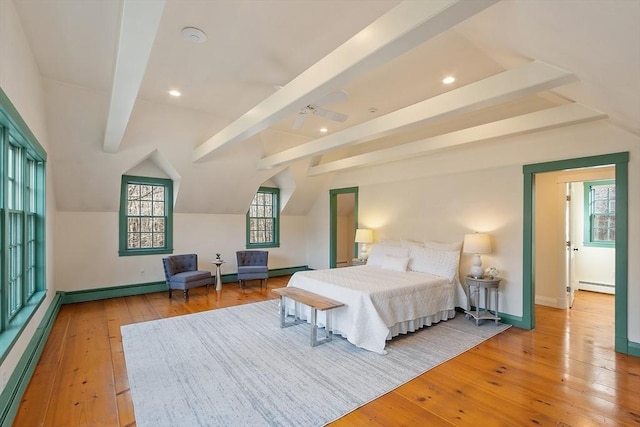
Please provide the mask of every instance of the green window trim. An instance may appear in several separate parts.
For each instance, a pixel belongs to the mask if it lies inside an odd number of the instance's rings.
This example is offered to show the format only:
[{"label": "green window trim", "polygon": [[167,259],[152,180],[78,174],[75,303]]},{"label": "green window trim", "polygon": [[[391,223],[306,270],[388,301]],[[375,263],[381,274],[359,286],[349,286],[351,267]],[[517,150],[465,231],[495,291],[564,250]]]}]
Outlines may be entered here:
[{"label": "green window trim", "polygon": [[0,363],[5,360],[11,349],[46,296],[46,240],[46,153],[4,92],[0,88],[0,232],[0,335]]},{"label": "green window trim", "polygon": [[[122,175],[119,217],[119,256],[136,256],[162,254],[173,254],[173,181],[169,179]],[[153,187],[164,187],[164,192],[161,199],[156,200],[155,191],[148,200],[141,195],[131,197],[128,190],[130,186]],[[130,248],[128,243],[130,235],[143,235],[150,236],[151,247]],[[130,215],[128,209],[130,201],[141,204],[145,203],[150,204],[152,213],[145,216],[139,207],[137,214]],[[142,223],[150,223],[149,228],[145,231]],[[133,231],[130,225],[134,223],[138,224]],[[139,241],[142,245],[142,236]]]},{"label": "green window trim", "polygon": [[[280,189],[271,187],[259,187],[257,192],[246,215],[246,248],[249,249],[280,247],[279,233],[280,227]],[[256,242],[258,234],[263,234],[263,240],[267,241]],[[261,194],[267,197],[261,198]],[[265,202],[269,199],[271,203]]]},{"label": "green window trim", "polygon": [[584,234],[583,245],[589,247],[615,248],[615,191],[613,194],[613,198],[611,198],[611,192],[607,192],[606,199],[598,200],[607,205],[604,209],[605,214],[602,216],[613,217],[613,225],[610,219],[605,226],[606,230],[606,234],[611,235],[612,232],[614,237],[610,240],[598,240],[594,239],[594,227],[595,215],[593,212],[594,199],[593,201],[593,188],[599,186],[606,186],[615,185],[615,180],[600,180],[598,181],[590,181],[584,182]]}]

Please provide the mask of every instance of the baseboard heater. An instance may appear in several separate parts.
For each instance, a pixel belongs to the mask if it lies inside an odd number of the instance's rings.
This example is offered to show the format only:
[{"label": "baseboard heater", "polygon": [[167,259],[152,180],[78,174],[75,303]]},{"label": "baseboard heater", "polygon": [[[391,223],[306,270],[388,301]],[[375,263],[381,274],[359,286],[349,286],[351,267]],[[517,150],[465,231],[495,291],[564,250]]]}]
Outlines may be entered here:
[{"label": "baseboard heater", "polygon": [[615,285],[611,284],[607,284],[594,282],[586,281],[579,280],[578,283],[580,284],[593,285],[610,288],[615,288]]}]

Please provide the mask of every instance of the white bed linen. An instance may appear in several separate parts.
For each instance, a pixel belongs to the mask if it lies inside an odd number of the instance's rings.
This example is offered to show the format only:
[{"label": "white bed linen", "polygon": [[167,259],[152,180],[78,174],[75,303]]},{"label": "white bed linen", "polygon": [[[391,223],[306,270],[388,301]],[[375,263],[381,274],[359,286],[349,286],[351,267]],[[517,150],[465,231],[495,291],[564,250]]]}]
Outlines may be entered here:
[{"label": "white bed linen", "polygon": [[[301,288],[345,303],[344,307],[332,310],[332,326],[333,332],[344,336],[348,341],[361,348],[383,354],[386,341],[396,335],[417,329],[455,316],[456,286],[444,278],[430,274],[410,271],[398,272],[387,270],[374,266],[356,266],[344,268],[298,272],[291,277],[288,286]],[[301,310],[302,319],[309,319],[310,311],[307,306]],[[287,299],[287,310],[290,315],[294,313],[294,303]],[[324,312],[318,312],[318,324],[324,326],[325,322]]]}]

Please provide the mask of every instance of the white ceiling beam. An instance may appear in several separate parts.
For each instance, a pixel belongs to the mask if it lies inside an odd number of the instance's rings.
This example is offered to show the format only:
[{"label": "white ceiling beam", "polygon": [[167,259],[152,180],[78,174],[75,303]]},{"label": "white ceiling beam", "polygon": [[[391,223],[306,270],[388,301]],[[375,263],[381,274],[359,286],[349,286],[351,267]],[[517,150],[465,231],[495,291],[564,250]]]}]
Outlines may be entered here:
[{"label": "white ceiling beam", "polygon": [[511,136],[581,123],[606,118],[606,114],[579,104],[573,103],[490,123],[469,128],[392,147],[350,157],[310,167],[308,171],[308,176],[314,176],[352,168],[368,166],[401,160],[423,155],[430,152],[501,137]]},{"label": "white ceiling beam", "polygon": [[497,2],[497,0],[443,0],[415,1],[407,0],[398,5],[298,76],[289,83],[196,148],[193,154],[193,162],[208,160],[215,150],[235,144],[252,136],[292,114],[301,108],[352,80],[359,75],[396,57],[460,23]]},{"label": "white ceiling beam", "polygon": [[117,153],[133,109],[140,87],[160,22],[165,4],[165,0],[124,0],[118,48],[114,73],[112,90],[103,146],[103,151],[110,153]]},{"label": "white ceiling beam", "polygon": [[258,169],[267,169],[300,159],[322,154],[341,147],[364,143],[410,126],[419,124],[423,125],[449,117],[557,87],[578,80],[571,72],[537,61],[533,61],[522,66],[501,73],[387,114],[374,119],[261,159],[258,163]]}]

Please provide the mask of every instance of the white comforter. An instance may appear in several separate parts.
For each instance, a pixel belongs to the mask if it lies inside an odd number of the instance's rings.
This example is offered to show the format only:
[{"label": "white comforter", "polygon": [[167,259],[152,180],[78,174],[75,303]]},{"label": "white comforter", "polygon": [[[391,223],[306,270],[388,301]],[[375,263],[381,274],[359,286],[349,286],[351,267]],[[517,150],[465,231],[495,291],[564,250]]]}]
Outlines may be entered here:
[{"label": "white comforter", "polygon": [[[291,277],[288,286],[301,288],[345,303],[344,307],[332,310],[332,331],[341,335],[356,346],[372,351],[383,354],[386,341],[395,335],[453,317],[455,313],[455,285],[444,278],[429,274],[410,271],[404,272],[395,272],[372,266],[357,266],[344,268],[298,272]],[[289,314],[294,314],[294,303],[287,299],[287,309]],[[325,325],[324,313],[318,312],[318,325]],[[307,306],[302,312],[303,318],[309,319],[309,310]],[[397,323],[410,322],[409,327],[401,327],[398,332]]]}]

